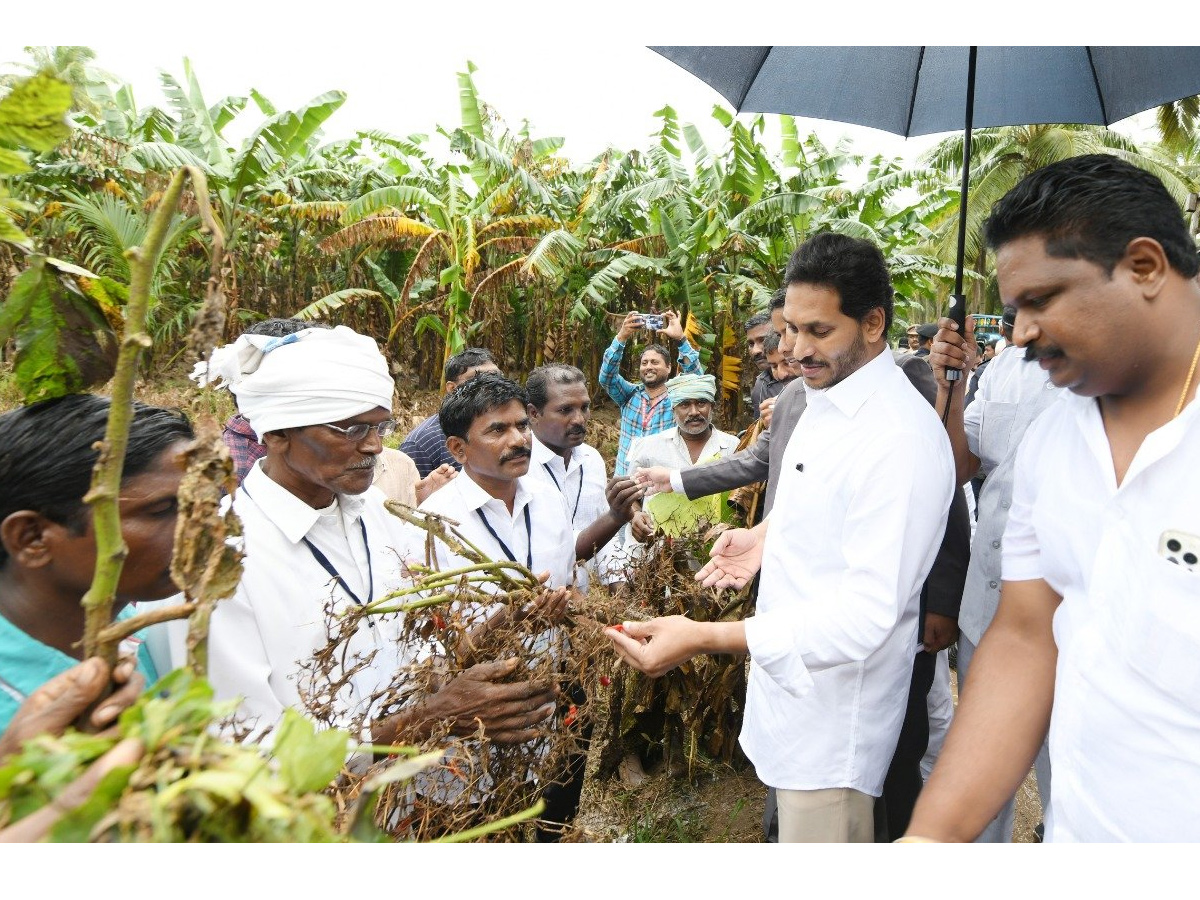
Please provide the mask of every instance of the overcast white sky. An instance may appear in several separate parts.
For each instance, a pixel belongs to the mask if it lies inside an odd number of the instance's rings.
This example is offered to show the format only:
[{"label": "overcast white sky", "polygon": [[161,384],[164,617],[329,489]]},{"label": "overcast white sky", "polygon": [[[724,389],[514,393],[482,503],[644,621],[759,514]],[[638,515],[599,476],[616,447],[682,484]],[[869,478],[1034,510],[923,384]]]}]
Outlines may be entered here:
[{"label": "overcast white sky", "polygon": [[[163,68],[182,78],[182,57],[190,58],[208,102],[255,87],[282,108],[294,108],[328,89],[343,89],[350,97],[327,124],[328,137],[348,136],[358,129],[377,128],[397,133],[432,132],[436,123],[454,128],[460,121],[455,73],[474,61],[478,91],[513,126],[529,118],[536,136],[566,137],[565,153],[575,162],[585,162],[610,143],[625,149],[645,146],[658,124],[652,113],[669,102],[685,120],[696,123],[716,150],[721,129],[709,116],[718,94],[644,46],[655,43],[991,43],[1130,43],[1129,22],[1087,23],[1087,33],[1061,28],[1057,41],[1045,21],[1045,1],[1020,0],[975,11],[995,10],[998,20],[948,27],[964,4],[925,0],[915,16],[911,4],[855,2],[850,25],[842,2],[822,5],[751,0],[675,3],[626,0],[587,3],[522,0],[521,4],[460,0],[431,4],[353,0],[337,4],[268,4],[251,0],[211,0],[197,4],[190,19],[178,5],[142,0],[59,0],[7,9],[0,44],[0,64],[21,59],[26,44],[86,44],[98,52],[97,64],[134,85],[139,104],[163,103],[157,73]],[[857,151],[914,157],[936,138],[904,139],[869,128],[805,120],[827,142],[850,135]],[[258,123],[253,107],[227,132],[236,137]],[[792,28],[780,21],[785,13],[798,21]]]}]

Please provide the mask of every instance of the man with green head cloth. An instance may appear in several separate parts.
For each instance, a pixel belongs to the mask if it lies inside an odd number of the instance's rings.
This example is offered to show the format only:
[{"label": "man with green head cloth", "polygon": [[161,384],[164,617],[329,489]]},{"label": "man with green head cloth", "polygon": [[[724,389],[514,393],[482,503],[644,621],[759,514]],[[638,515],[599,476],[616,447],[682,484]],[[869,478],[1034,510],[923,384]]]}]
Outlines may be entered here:
[{"label": "man with green head cloth", "polygon": [[[635,439],[629,451],[629,471],[634,474],[641,468],[664,466],[674,469],[685,469],[705,461],[719,458],[734,452],[738,443],[737,436],[716,429],[713,425],[716,385],[715,376],[685,373],[667,381],[667,391],[673,406],[674,426],[660,433]],[[650,514],[658,525],[672,531],[671,523],[681,527],[692,524],[699,515],[716,520],[722,512],[721,495],[716,495],[717,503],[710,497],[688,502],[682,495],[664,494],[646,501],[643,515]],[[677,508],[681,506],[694,507],[690,513]]]}]

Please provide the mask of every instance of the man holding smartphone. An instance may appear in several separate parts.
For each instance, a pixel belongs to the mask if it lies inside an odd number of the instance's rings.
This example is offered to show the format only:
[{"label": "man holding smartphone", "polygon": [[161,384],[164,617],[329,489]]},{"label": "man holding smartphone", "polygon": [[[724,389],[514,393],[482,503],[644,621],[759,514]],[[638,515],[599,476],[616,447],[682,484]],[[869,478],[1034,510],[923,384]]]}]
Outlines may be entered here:
[{"label": "man holding smartphone", "polygon": [[678,360],[681,374],[703,374],[698,351],[691,347],[685,336],[679,314],[671,309],[661,315],[661,323],[655,320],[660,316],[633,311],[627,314],[616,336],[604,354],[599,374],[599,383],[621,409],[619,442],[614,474],[619,477],[627,474],[627,456],[632,441],[638,437],[659,433],[674,425],[672,402],[665,386],[671,374],[670,353],[664,345],[653,343],[643,350],[639,363],[641,387],[623,378],[619,370],[626,343],[636,330],[646,327],[647,317],[652,317],[649,324],[660,325],[658,332],[679,343]]}]

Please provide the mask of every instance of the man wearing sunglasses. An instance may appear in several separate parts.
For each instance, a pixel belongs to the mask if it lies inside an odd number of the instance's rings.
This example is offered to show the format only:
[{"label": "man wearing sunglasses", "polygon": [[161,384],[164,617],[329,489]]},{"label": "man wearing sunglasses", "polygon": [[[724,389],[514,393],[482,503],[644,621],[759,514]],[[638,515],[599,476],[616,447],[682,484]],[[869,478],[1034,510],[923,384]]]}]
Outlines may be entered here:
[{"label": "man wearing sunglasses", "polygon": [[408,538],[402,522],[388,513],[372,481],[383,438],[396,430],[391,415],[393,380],[373,339],[341,327],[309,330],[278,338],[242,335],[222,374],[267,453],[250,470],[232,501],[245,533],[245,569],[235,595],[219,604],[212,615],[209,642],[209,677],[219,697],[240,697],[239,718],[260,731],[277,724],[287,706],[306,711],[303,698],[319,697],[327,712],[321,719],[356,730],[373,743],[420,741],[445,719],[474,730],[481,721],[495,742],[520,743],[535,737],[534,727],[553,712],[554,687],[521,680],[499,683],[514,672],[516,660],[480,663],[447,682],[436,694],[409,698],[397,714],[378,715],[377,702],[415,652],[401,636],[400,614],[368,617],[348,637],[338,658],[346,668],[314,676],[310,661],[330,640],[327,617],[368,603],[407,583],[401,562]]}]

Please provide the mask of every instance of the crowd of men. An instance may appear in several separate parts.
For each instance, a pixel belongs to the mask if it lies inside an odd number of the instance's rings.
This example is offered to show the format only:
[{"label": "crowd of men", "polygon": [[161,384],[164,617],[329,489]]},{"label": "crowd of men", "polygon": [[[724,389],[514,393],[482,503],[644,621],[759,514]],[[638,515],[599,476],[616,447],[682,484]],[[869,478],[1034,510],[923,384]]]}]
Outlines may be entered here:
[{"label": "crowd of men", "polygon": [[[758,484],[745,527],[723,532],[697,577],[707,587],[755,590],[755,614],[737,622],[696,622],[681,616],[626,622],[605,632],[628,665],[656,677],[700,653],[748,654],[749,676],[741,744],[769,792],[763,837],[777,841],[1012,840],[1014,792],[1036,761],[1046,840],[1198,840],[1200,833],[1190,802],[1200,788],[1200,486],[1189,470],[1199,444],[1200,289],[1196,248],[1177,205],[1156,178],[1110,156],[1083,156],[1034,172],[996,205],[986,225],[1005,309],[1004,340],[977,346],[972,328],[946,319],[909,330],[892,349],[893,289],[884,257],[871,242],[832,233],[814,234],[793,252],[769,308],[745,322],[746,353],[758,370],[750,396],[755,424],[739,437],[714,427],[717,388],[675,314],[628,313],[603,357],[598,384],[620,409],[620,435],[613,470],[587,441],[592,389],[579,368],[553,363],[511,380],[488,352],[471,348],[447,361],[442,406],[391,451],[393,380],[373,338],[346,329],[275,320],[252,329],[215,356],[206,377],[230,389],[239,409],[225,430],[241,483],[231,502],[244,523],[246,570],[237,592],[211,616],[210,677],[219,697],[240,698],[240,716],[266,740],[285,709],[303,707],[304,661],[329,640],[322,611],[372,603],[403,583],[414,530],[384,510],[386,496],[452,519],[483,553],[524,565],[544,582],[530,615],[552,629],[591,582],[618,586],[640,545],[669,523],[654,519],[654,497],[676,492],[690,500]],[[82,500],[108,406],[103,398],[68,396],[0,416],[0,729],[0,755],[36,729],[62,727],[43,710],[61,702],[64,677],[89,685],[109,675],[77,660],[81,610],[96,550]],[[521,676],[516,659],[483,659],[397,710],[371,705],[412,654],[395,613],[363,620],[349,648],[372,663],[347,672],[336,705],[375,744],[419,741],[443,728],[513,744],[531,741],[563,700],[552,683]],[[128,555],[118,605],[165,598],[179,451],[192,432],[179,414],[139,405],[130,437],[121,505]],[[125,687],[95,715],[101,725],[184,652],[182,631],[168,629],[137,647],[137,664],[114,674]],[[569,823],[580,798],[582,757],[548,793],[547,825]],[[961,702],[950,728],[949,648],[956,643]],[[627,343],[645,336],[635,383],[619,372]],[[452,569],[465,561],[440,545],[437,564]]]}]

